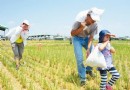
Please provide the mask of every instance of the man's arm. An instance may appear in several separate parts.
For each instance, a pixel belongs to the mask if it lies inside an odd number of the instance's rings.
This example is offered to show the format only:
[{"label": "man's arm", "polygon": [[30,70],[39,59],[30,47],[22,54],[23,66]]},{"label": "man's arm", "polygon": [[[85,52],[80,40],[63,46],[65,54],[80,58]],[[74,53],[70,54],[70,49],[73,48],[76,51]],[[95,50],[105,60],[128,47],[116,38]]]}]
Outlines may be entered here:
[{"label": "man's arm", "polygon": [[77,35],[81,32],[82,32],[84,27],[82,26],[81,25],[78,29],[74,30],[71,31],[71,36],[73,36]]},{"label": "man's arm", "polygon": [[88,49],[90,49],[93,39],[94,36],[92,35],[90,35],[88,43]]},{"label": "man's arm", "polygon": [[74,30],[71,30],[71,36],[74,36],[80,34],[80,31],[81,33],[86,25],[86,23],[84,22],[82,23],[81,23],[80,27]]},{"label": "man's arm", "polygon": [[90,49],[93,39],[94,36],[92,35],[90,35],[88,43],[87,54],[88,57],[90,53]]}]

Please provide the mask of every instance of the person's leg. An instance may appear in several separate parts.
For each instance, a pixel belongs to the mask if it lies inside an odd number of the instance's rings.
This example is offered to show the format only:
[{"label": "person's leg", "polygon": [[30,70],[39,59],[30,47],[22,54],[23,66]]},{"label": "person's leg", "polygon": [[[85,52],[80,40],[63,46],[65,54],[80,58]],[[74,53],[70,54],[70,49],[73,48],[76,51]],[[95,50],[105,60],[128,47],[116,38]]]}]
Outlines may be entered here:
[{"label": "person's leg", "polygon": [[81,41],[83,39],[76,37],[71,38],[73,39],[74,50],[77,64],[78,72],[78,73],[80,77],[80,81],[86,81],[86,70],[83,64],[83,55]]},{"label": "person's leg", "polygon": [[24,49],[24,45],[25,44],[22,43],[18,44],[18,48],[19,56],[19,65],[20,63],[21,58],[22,60],[22,56]]},{"label": "person's leg", "polygon": [[16,62],[16,69],[20,68],[19,67],[19,58],[18,45],[15,43],[13,43],[11,44],[14,55],[14,58]]},{"label": "person's leg", "polygon": [[100,90],[106,90],[107,78],[107,71],[105,70],[100,70],[101,79],[100,86]]},{"label": "person's leg", "polygon": [[118,72],[115,67],[112,67],[112,68],[108,70],[112,75],[112,77],[108,83],[111,87],[114,83],[115,83],[117,79],[119,79],[120,76]]},{"label": "person's leg", "polygon": [[18,47],[19,55],[19,60],[23,59],[22,58],[22,56],[24,49],[24,44],[22,43],[20,43]]}]

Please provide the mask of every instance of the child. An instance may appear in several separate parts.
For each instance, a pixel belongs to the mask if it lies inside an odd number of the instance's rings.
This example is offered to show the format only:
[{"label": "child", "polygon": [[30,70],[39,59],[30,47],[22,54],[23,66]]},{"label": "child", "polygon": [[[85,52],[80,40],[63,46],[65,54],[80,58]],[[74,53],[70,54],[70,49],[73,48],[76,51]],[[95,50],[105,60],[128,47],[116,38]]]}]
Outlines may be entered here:
[{"label": "child", "polygon": [[[110,54],[115,52],[115,50],[110,44],[110,38],[111,36],[115,37],[115,35],[113,35],[107,30],[102,30],[99,34],[99,42],[98,47],[99,49],[102,53],[104,55],[107,66],[107,68],[102,68],[98,67],[98,69],[100,72],[101,77],[100,90],[112,90],[112,86],[115,82],[118,78],[119,79],[120,76],[113,64],[112,61],[112,54]],[[107,71],[111,73],[109,74],[112,74],[112,76],[111,80],[107,83]]]}]

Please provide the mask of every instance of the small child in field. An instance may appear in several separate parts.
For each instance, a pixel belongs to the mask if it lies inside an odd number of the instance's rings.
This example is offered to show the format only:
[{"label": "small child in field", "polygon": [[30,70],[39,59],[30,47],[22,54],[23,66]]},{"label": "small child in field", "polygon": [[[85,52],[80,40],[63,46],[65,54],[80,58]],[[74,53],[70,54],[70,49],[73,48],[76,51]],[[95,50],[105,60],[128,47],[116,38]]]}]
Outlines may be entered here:
[{"label": "small child in field", "polygon": [[[118,78],[119,79],[120,76],[118,72],[114,66],[112,60],[112,53],[115,53],[115,49],[110,45],[110,38],[111,36],[115,37],[115,35],[113,35],[107,30],[102,30],[99,34],[99,42],[98,47],[99,49],[102,53],[104,55],[107,66],[107,68],[102,68],[98,67],[98,69],[100,73],[101,77],[100,90],[112,90],[112,86],[115,82]],[[111,80],[107,83],[107,71],[110,72],[110,73],[112,76]]]}]

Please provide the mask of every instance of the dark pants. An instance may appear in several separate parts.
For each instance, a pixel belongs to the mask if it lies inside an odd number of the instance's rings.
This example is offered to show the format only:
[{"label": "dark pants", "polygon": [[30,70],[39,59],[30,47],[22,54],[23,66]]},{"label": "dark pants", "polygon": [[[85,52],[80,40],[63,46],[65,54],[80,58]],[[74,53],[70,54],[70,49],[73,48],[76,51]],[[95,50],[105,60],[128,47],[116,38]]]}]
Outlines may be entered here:
[{"label": "dark pants", "polygon": [[22,55],[24,50],[24,44],[22,43],[13,43],[11,44],[14,55],[14,59],[16,60],[17,58],[18,60],[22,59]]}]

